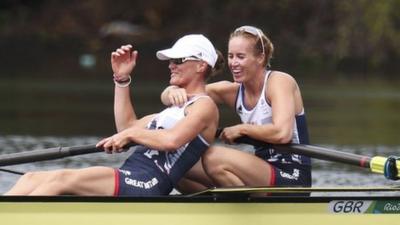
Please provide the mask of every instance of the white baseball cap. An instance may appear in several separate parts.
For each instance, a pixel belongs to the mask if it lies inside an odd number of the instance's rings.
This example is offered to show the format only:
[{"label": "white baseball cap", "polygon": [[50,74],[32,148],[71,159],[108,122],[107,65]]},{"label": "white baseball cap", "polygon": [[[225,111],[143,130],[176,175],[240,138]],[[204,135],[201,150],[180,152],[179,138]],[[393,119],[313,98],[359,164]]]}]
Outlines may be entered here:
[{"label": "white baseball cap", "polygon": [[183,37],[176,41],[172,48],[161,50],[156,53],[157,58],[161,60],[166,60],[178,58],[191,57],[193,56],[200,59],[205,61],[209,66],[214,67],[217,60],[218,56],[214,47],[212,43],[204,36],[200,34],[190,34]]}]

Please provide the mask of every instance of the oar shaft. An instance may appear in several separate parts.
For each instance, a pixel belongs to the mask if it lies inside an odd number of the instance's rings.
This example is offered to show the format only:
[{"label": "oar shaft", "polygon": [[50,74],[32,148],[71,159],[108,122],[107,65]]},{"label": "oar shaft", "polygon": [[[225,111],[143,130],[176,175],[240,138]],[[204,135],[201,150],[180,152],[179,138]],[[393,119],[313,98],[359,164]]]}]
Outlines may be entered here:
[{"label": "oar shaft", "polygon": [[332,161],[352,165],[361,167],[366,168],[370,168],[370,162],[371,158],[367,156],[364,156],[335,150],[316,146],[300,144],[291,144],[287,145],[273,145],[276,150],[295,154],[299,154],[323,160]]},{"label": "oar shaft", "polygon": [[354,154],[322,147],[315,146],[302,144],[273,145],[244,136],[234,140],[238,143],[242,143],[249,144],[256,146],[272,146],[278,151],[290,153],[303,155],[323,160],[331,161],[348,164],[365,168],[370,168],[371,157]]},{"label": "oar shaft", "polygon": [[[88,145],[68,147],[58,147],[39,150],[28,151],[16,153],[6,154],[0,156],[0,167],[5,166],[20,164],[41,161],[49,160],[58,159],[71,156],[87,154],[101,152],[105,151],[101,148],[97,148],[93,143],[92,145]],[[126,150],[131,147],[137,145],[134,143],[129,143],[122,148]]]},{"label": "oar shaft", "polygon": [[98,149],[95,145],[85,145],[87,146],[65,147],[58,147],[40,150],[36,150],[16,153],[6,154],[0,156],[0,166],[6,166],[26,163],[33,162],[48,160],[58,159],[70,156],[77,155],[86,154],[103,151],[102,149]]},{"label": "oar shaft", "polygon": [[1,172],[5,172],[18,175],[24,175],[24,173],[19,171],[7,169],[1,168],[0,169]]}]

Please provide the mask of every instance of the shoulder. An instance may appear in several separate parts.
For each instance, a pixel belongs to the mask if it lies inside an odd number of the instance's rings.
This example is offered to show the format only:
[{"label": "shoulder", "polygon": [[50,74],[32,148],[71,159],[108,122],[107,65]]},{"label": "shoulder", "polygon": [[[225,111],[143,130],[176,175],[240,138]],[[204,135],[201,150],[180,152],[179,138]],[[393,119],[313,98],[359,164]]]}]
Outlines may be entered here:
[{"label": "shoulder", "polygon": [[271,102],[273,98],[277,97],[278,96],[284,96],[295,95],[296,92],[300,90],[295,79],[290,74],[278,71],[272,71],[266,85],[266,95],[267,99]]},{"label": "shoulder", "polygon": [[288,81],[297,83],[296,82],[295,80],[294,77],[287,73],[279,71],[271,71],[270,75],[269,80],[280,81],[285,81],[287,82]]},{"label": "shoulder", "polygon": [[208,96],[204,96],[197,99],[194,103],[197,107],[197,108],[206,109],[214,110],[218,111],[218,108],[216,104],[212,98]]},{"label": "shoulder", "polygon": [[201,97],[195,101],[185,109],[185,115],[193,121],[196,121],[201,123],[210,125],[211,124],[217,124],[219,120],[219,111],[217,106],[215,102],[209,97]]},{"label": "shoulder", "polygon": [[268,79],[269,81],[267,82],[268,88],[268,89],[282,88],[286,88],[284,87],[291,88],[295,88],[297,87],[297,83],[293,76],[287,73],[279,71],[272,71],[269,78]]}]

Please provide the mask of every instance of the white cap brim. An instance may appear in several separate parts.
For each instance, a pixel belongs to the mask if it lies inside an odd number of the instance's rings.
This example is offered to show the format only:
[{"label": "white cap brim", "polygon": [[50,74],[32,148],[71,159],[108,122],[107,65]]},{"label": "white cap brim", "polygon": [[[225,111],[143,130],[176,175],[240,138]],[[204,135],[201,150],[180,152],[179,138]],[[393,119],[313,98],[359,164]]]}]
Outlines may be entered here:
[{"label": "white cap brim", "polygon": [[190,52],[180,51],[177,49],[171,48],[169,49],[161,50],[156,53],[157,58],[161,60],[167,60],[171,59],[187,57],[191,56],[191,54]]},{"label": "white cap brim", "polygon": [[214,67],[217,60],[218,56],[214,47],[210,41],[202,35],[191,34],[193,35],[187,35],[179,39],[171,48],[158,51],[156,54],[157,58],[161,60],[165,60],[172,59],[188,57],[195,57],[205,61],[212,67]]}]

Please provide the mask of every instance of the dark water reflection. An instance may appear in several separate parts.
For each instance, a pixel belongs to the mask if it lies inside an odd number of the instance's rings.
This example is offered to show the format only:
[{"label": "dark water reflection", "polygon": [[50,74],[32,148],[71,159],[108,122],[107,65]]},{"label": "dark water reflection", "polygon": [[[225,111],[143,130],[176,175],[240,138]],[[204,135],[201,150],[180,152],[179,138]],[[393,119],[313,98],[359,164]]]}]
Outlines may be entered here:
[{"label": "dark water reflection", "polygon": [[380,81],[372,82],[338,82],[330,85],[318,83],[314,84],[308,84],[303,86],[304,100],[306,104],[312,142],[317,143],[346,144],[355,144],[362,145],[366,144],[377,145],[399,145],[400,143],[397,130],[400,125],[400,90],[396,82],[389,83]]}]

